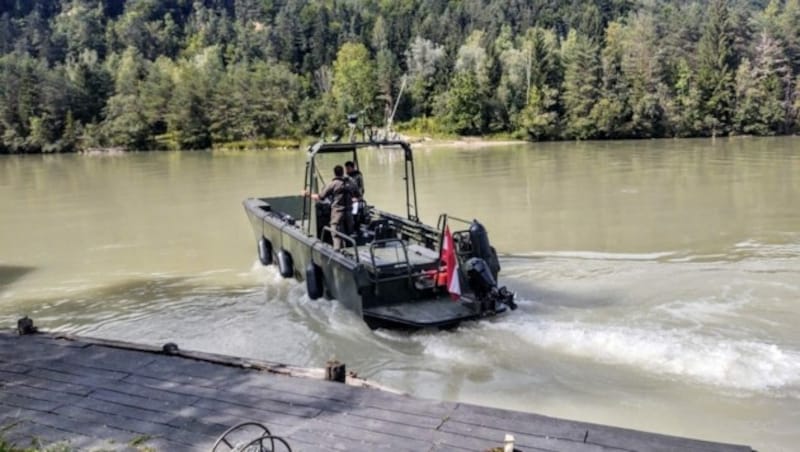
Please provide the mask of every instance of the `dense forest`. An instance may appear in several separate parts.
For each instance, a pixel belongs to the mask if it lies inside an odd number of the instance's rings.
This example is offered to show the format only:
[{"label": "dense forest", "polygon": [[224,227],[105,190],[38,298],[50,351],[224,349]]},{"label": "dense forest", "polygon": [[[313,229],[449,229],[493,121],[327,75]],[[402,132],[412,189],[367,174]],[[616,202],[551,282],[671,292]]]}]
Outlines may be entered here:
[{"label": "dense forest", "polygon": [[507,0],[0,0],[0,152],[57,152],[103,147],[134,149],[200,149],[235,142],[258,143],[273,137],[300,137],[342,133],[347,113],[359,113],[362,124],[381,126],[397,103],[395,121],[416,132],[469,135],[506,134],[532,140],[672,137],[741,134],[765,135],[795,133],[800,129],[800,0],[595,0],[591,1]]}]

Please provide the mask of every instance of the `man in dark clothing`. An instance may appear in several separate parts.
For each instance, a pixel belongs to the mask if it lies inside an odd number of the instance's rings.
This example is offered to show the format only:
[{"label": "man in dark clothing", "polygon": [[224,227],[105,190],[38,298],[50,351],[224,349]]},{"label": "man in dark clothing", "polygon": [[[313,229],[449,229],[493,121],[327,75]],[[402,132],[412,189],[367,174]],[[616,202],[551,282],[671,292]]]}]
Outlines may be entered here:
[{"label": "man in dark clothing", "polygon": [[353,180],[354,184],[357,188],[356,193],[353,195],[359,198],[363,198],[365,190],[364,189],[364,182],[362,173],[356,168],[354,162],[348,160],[345,164],[345,170],[349,178]]},{"label": "man in dark clothing", "polygon": [[[352,228],[352,217],[350,212],[351,200],[355,188],[344,178],[344,168],[340,165],[334,166],[334,177],[323,189],[319,194],[310,194],[311,198],[316,201],[331,198],[331,210],[329,226],[335,231],[345,234],[349,234]],[[333,238],[333,243],[334,249],[340,249],[342,246],[342,239],[334,233]]]},{"label": "man in dark clothing", "polygon": [[354,190],[351,213],[353,217],[353,225],[357,228],[361,222],[366,221],[364,217],[366,213],[365,211],[366,205],[364,198],[364,182],[362,173],[356,168],[354,162],[348,160],[345,164],[345,170],[347,174],[347,178]]}]

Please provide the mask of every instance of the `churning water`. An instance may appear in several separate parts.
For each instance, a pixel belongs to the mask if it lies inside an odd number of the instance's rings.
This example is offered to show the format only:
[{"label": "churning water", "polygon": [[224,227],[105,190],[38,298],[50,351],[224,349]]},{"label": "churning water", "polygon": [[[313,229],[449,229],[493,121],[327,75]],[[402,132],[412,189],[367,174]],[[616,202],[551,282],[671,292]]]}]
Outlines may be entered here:
[{"label": "churning water", "polygon": [[[303,153],[285,151],[250,153],[145,153],[118,155],[0,157],[0,325],[13,326],[16,318],[27,313],[47,329],[156,344],[174,340],[180,347],[318,367],[334,355],[362,376],[422,397],[463,401],[718,441],[746,443],[760,450],[793,450],[800,438],[800,165],[800,138],[689,140],[548,144],[476,149],[427,149],[416,152],[422,220],[434,224],[439,212],[482,219],[502,256],[502,282],[517,291],[521,308],[507,315],[447,332],[370,331],[360,319],[334,302],[308,300],[303,284],[281,279],[276,270],[256,264],[255,244],[240,202],[246,196],[296,193],[302,188]],[[403,212],[401,155],[383,151],[361,156],[369,202]]]}]

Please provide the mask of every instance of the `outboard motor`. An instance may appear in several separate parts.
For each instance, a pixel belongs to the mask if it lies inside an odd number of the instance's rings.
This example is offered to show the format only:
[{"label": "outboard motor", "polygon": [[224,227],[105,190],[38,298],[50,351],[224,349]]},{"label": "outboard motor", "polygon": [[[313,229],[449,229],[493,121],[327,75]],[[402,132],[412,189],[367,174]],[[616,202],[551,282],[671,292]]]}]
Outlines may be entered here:
[{"label": "outboard motor", "polygon": [[506,304],[510,309],[514,310],[518,307],[514,302],[514,294],[503,287],[498,288],[496,280],[489,265],[485,260],[477,257],[472,257],[466,263],[468,282],[470,288],[482,303],[482,309],[488,309],[495,310],[498,303]]},{"label": "outboard motor", "polygon": [[499,262],[494,249],[490,244],[486,228],[476,220],[473,220],[469,229],[469,234],[473,257],[484,260],[488,265],[494,279],[496,279],[500,269]]}]

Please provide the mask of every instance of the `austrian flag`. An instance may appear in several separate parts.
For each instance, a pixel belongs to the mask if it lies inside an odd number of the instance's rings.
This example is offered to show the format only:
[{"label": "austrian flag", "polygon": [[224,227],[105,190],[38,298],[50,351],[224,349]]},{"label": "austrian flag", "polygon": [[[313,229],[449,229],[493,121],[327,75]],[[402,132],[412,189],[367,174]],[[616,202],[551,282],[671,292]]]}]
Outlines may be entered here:
[{"label": "austrian flag", "polygon": [[445,263],[446,269],[446,285],[451,296],[454,300],[458,300],[461,296],[461,292],[459,274],[459,266],[455,250],[453,238],[448,226],[446,226],[445,230],[443,246],[441,252],[441,260]]}]

